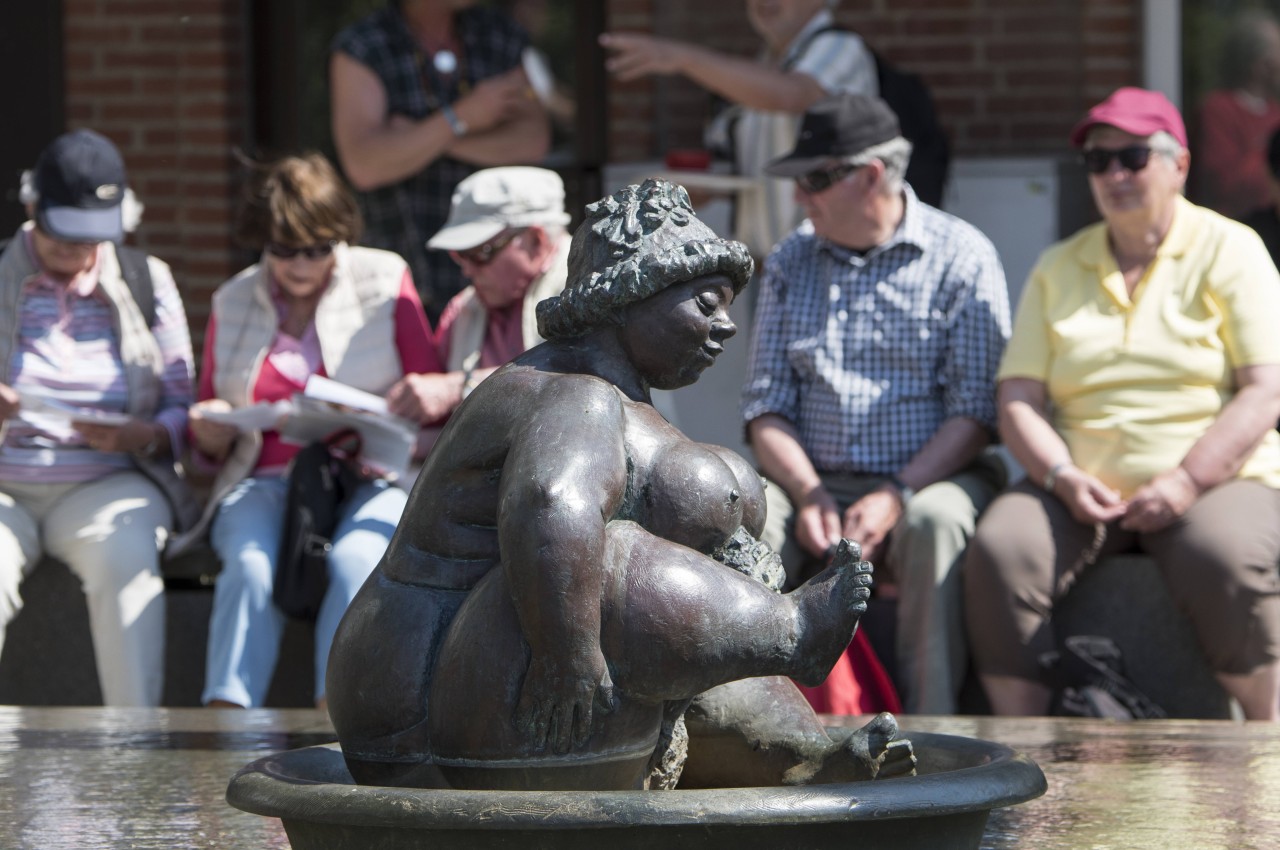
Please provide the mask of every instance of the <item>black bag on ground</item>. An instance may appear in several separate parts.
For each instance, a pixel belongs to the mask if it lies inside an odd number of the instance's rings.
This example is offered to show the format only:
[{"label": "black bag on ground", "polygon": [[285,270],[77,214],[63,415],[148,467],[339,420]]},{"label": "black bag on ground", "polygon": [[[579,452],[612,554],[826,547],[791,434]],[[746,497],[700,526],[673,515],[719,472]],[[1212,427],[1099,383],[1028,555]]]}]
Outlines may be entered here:
[{"label": "black bag on ground", "polygon": [[[278,553],[272,600],[286,615],[301,619],[315,620],[328,585],[327,560],[342,504],[359,484],[359,477],[342,457],[335,456],[335,445],[352,431],[304,446],[292,459],[286,473],[288,484],[283,532]],[[359,448],[348,455],[354,457]]]},{"label": "black bag on ground", "polygon": [[1119,647],[1107,637],[1088,635],[1074,635],[1065,639],[1062,652],[1051,652],[1041,656],[1040,663],[1048,671],[1056,687],[1050,713],[1055,716],[1099,717],[1124,720],[1135,719],[1161,719],[1167,716],[1164,710],[1147,696],[1126,676]]}]

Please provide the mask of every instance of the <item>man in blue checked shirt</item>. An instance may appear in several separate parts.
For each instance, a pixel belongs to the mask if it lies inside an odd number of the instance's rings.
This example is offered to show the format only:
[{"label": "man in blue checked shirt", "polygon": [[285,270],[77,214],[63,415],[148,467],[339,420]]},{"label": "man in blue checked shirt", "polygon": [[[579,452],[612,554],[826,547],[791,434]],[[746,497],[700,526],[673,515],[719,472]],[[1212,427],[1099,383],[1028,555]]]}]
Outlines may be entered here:
[{"label": "man in blue checked shirt", "polygon": [[797,200],[809,217],[771,253],[765,266],[742,410],[752,448],[769,482],[766,540],[781,552],[792,582],[800,582],[815,563],[823,563],[842,536],[856,540],[899,590],[897,680],[907,713],[952,714],[967,666],[958,567],[979,515],[1004,484],[1004,468],[986,449],[995,433],[994,375],[1010,330],[1007,289],[1001,264],[992,243],[972,226],[919,201],[902,179],[911,151],[892,110],[879,98],[847,94],[824,98],[805,113],[794,151],[768,164],[768,173],[795,179]]}]

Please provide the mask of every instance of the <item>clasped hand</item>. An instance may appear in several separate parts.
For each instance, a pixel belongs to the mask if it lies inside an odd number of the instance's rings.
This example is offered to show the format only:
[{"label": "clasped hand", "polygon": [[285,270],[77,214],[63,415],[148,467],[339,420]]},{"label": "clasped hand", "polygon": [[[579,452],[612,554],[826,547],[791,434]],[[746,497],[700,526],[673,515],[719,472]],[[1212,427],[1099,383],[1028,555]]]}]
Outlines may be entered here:
[{"label": "clasped hand", "polygon": [[863,559],[874,562],[880,559],[889,534],[902,516],[904,507],[898,495],[888,488],[879,488],[870,492],[854,503],[841,515],[837,504],[826,488],[816,487],[799,507],[796,517],[797,543],[813,557],[826,558],[843,537],[861,544]]},{"label": "clasped hand", "polygon": [[1157,475],[1136,490],[1130,499],[1126,500],[1115,490],[1107,486],[1094,476],[1072,465],[1060,474],[1054,490],[1077,521],[1087,524],[1118,522],[1122,530],[1147,533],[1163,530],[1185,513],[1199,497],[1199,488],[1181,466]]}]

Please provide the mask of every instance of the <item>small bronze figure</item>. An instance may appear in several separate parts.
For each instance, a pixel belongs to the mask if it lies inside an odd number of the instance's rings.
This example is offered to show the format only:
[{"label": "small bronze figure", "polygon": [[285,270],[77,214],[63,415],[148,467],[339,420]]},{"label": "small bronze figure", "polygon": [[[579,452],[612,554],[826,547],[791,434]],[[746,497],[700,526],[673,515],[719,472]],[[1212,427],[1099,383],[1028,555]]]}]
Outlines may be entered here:
[{"label": "small bronze figure", "polygon": [[[329,664],[329,707],[351,773],[360,783],[428,787],[543,789],[673,787],[684,768],[686,785],[773,785],[897,775],[911,770],[915,759],[890,715],[882,715],[847,741],[833,742],[788,678],[820,682],[849,642],[869,595],[871,567],[847,541],[828,570],[787,595],[764,583],[781,577],[775,555],[756,540],[765,519],[762,480],[745,460],[724,448],[691,442],[652,408],[650,390],[686,387],[708,368],[736,330],[727,308],[752,274],[752,260],[742,244],[721,239],[695,217],[683,188],[652,179],[591,205],[571,245],[568,287],[538,306],[539,331],[547,339],[481,383],[454,416],[423,469],[387,555],[352,604],[339,630]],[[689,733],[687,764],[683,744],[686,713]]]}]

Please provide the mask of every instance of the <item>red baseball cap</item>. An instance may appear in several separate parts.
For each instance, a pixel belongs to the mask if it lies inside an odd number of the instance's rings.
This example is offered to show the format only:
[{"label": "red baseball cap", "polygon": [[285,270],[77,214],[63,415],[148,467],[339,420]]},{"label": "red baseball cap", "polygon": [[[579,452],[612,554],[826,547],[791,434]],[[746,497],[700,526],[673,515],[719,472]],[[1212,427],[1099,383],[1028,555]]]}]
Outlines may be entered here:
[{"label": "red baseball cap", "polygon": [[1086,115],[1071,131],[1070,142],[1074,147],[1081,147],[1089,130],[1096,125],[1108,125],[1137,136],[1148,136],[1160,130],[1168,132],[1184,147],[1188,146],[1187,134],[1183,120],[1177,108],[1160,92],[1133,87],[1123,87],[1115,91],[1106,99],[1092,108]]}]

